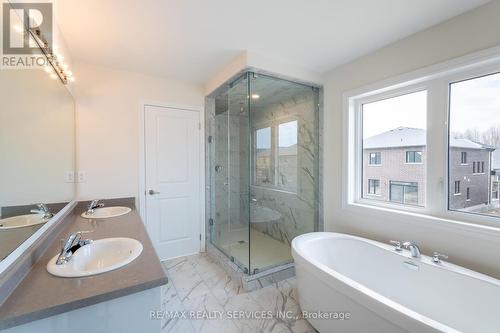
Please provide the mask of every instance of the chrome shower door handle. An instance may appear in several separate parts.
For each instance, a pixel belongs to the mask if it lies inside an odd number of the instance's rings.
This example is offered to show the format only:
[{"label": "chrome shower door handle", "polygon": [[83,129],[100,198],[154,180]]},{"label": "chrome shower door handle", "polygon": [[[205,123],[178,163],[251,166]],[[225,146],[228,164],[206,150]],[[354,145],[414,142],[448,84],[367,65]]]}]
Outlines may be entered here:
[{"label": "chrome shower door handle", "polygon": [[156,191],[155,191],[152,189],[151,188],[148,192],[149,195],[156,195],[161,193]]}]

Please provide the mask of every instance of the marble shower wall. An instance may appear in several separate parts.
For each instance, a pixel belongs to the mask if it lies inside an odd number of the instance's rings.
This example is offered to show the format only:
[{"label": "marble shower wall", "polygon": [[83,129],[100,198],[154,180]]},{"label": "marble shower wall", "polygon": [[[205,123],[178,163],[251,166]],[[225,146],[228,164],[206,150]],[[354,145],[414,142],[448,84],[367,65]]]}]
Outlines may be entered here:
[{"label": "marble shower wall", "polygon": [[292,239],[301,234],[314,231],[318,218],[318,166],[319,160],[318,156],[319,146],[317,101],[318,97],[318,91],[307,87],[305,87],[288,99],[272,105],[251,109],[252,114],[251,119],[252,124],[276,126],[280,123],[293,120],[298,120],[297,173],[297,188],[296,193],[263,186],[251,186],[251,195],[257,199],[257,204],[279,212],[282,216],[278,221],[266,223],[252,223],[251,227],[255,228],[282,242],[290,244]]}]

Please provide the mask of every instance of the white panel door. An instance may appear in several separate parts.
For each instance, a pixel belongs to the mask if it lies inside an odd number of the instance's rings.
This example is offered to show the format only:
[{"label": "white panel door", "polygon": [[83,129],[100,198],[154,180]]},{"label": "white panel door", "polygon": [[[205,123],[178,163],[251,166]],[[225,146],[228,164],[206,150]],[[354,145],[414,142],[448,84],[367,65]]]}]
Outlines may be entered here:
[{"label": "white panel door", "polygon": [[199,113],[194,111],[152,106],[145,106],[145,140],[146,226],[156,250],[161,260],[200,252],[200,153]]}]

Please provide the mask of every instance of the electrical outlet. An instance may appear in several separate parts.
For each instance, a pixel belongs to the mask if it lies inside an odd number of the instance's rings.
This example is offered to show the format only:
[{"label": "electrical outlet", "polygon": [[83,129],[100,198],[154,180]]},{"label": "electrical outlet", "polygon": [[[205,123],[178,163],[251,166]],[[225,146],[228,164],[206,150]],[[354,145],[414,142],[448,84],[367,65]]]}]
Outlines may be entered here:
[{"label": "electrical outlet", "polygon": [[82,183],[86,182],[86,172],[84,171],[78,171],[77,176],[77,181],[78,183]]},{"label": "electrical outlet", "polygon": [[73,171],[66,171],[65,174],[65,182],[68,183],[74,183],[75,181],[75,172]]}]

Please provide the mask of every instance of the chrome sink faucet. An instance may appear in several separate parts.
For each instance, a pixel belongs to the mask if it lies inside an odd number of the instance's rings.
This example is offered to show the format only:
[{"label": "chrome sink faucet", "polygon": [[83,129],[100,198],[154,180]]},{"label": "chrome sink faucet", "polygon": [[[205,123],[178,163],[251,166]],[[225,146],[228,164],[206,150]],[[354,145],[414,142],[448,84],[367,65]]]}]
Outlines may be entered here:
[{"label": "chrome sink faucet", "polygon": [[74,252],[79,248],[85,245],[92,243],[92,240],[88,239],[82,239],[82,233],[88,233],[88,231],[80,231],[70,235],[67,240],[61,239],[61,249],[55,265],[62,265],[68,262],[71,258]]},{"label": "chrome sink faucet", "polygon": [[37,209],[33,209],[29,212],[37,214],[43,214],[43,218],[45,219],[49,219],[53,217],[53,213],[50,210],[46,204],[42,203],[36,205],[37,207]]},{"label": "chrome sink faucet", "polygon": [[421,254],[420,248],[419,248],[417,244],[411,241],[407,241],[402,244],[402,247],[409,250],[413,258],[420,258]]},{"label": "chrome sink faucet", "polygon": [[86,210],[86,215],[92,215],[94,212],[95,208],[99,208],[104,207],[104,203],[100,203],[99,201],[101,200],[92,200],[88,207],[87,212]]}]

